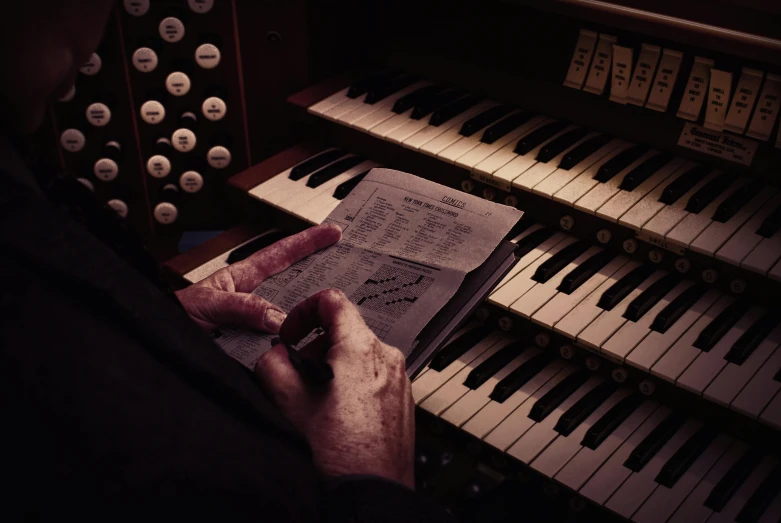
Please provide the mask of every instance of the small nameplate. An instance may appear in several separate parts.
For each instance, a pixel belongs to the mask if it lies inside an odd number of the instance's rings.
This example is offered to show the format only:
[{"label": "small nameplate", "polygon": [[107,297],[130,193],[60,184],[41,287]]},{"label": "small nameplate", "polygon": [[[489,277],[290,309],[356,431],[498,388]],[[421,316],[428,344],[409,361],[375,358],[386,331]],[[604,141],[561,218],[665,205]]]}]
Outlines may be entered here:
[{"label": "small nameplate", "polygon": [[483,174],[475,171],[473,171],[469,174],[471,178],[480,182],[500,189],[504,191],[510,191],[512,185],[510,181],[502,180],[497,179]]},{"label": "small nameplate", "polygon": [[646,231],[637,231],[636,238],[643,241],[672,252],[679,255],[684,255],[685,249],[678,245],[667,242],[664,236],[653,234]]},{"label": "small nameplate", "polygon": [[752,140],[741,138],[712,130],[690,123],[686,123],[677,145],[703,153],[724,159],[724,160],[748,166],[752,163],[758,144]]},{"label": "small nameplate", "polygon": [[687,85],[678,110],[677,116],[686,120],[697,121],[702,110],[703,104],[710,80],[710,71],[714,64],[714,60],[700,57],[696,57],[688,80]]},{"label": "small nameplate", "polygon": [[571,61],[564,84],[566,86],[576,89],[582,89],[597,41],[597,33],[589,30],[581,29],[580,34]]}]

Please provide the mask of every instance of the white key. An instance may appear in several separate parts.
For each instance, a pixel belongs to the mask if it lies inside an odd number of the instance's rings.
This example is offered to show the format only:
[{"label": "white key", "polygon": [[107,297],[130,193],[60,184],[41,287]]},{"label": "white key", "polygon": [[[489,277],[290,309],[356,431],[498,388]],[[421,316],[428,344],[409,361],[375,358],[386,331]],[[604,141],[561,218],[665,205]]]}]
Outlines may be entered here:
[{"label": "white key", "polygon": [[708,227],[691,243],[690,248],[695,251],[706,255],[713,256],[742,225],[769,199],[777,192],[774,188],[767,186],[760,191],[757,195],[748,202],[731,218],[724,223],[712,221]]},{"label": "white key", "polygon": [[630,389],[620,388],[609,397],[583,421],[572,433],[567,436],[560,435],[531,463],[531,467],[547,477],[552,478],[569,462],[582,447],[581,443],[587,431],[616,404],[630,394]]},{"label": "white key", "polygon": [[667,205],[659,201],[666,187],[680,176],[684,174],[693,168],[695,164],[691,162],[687,162],[676,171],[672,176],[657,186],[640,200],[636,203],[623,215],[618,220],[620,224],[635,230],[640,230],[642,226],[655,216],[661,210]]},{"label": "white key", "polygon": [[703,330],[726,308],[734,301],[730,295],[722,295],[681,337],[651,368],[651,374],[669,381],[674,382],[689,366],[702,351],[693,345]]},{"label": "white key", "polygon": [[599,300],[603,293],[628,273],[640,266],[639,262],[630,260],[600,285],[579,304],[562,318],[554,327],[554,331],[574,339],[597,318],[605,311],[597,306]]},{"label": "white key", "polygon": [[657,187],[666,185],[666,183],[674,179],[676,175],[681,169],[692,164],[684,161],[682,158],[674,158],[639,185],[633,191],[620,190],[596,211],[596,215],[604,219],[616,222],[647,194]]},{"label": "white key", "polygon": [[569,295],[561,292],[557,294],[541,308],[531,316],[532,321],[548,328],[553,329],[555,325],[611,276],[630,260],[623,256],[617,256]]},{"label": "white key", "polygon": [[339,201],[333,197],[333,192],[339,185],[368,170],[380,166],[376,162],[370,161],[366,161],[353,168],[349,169],[330,180],[313,189],[314,197],[303,200],[292,201],[287,204],[290,213],[313,223],[321,223],[312,219],[316,214],[318,209],[323,206],[321,202]]},{"label": "white key", "polygon": [[328,199],[323,201],[317,208],[313,208],[309,214],[308,220],[315,224],[319,224],[323,222],[338,205],[342,202],[332,196]]},{"label": "white key", "polygon": [[773,267],[781,257],[781,234],[777,233],[770,238],[764,238],[740,264],[741,267],[762,274],[767,274]]},{"label": "white key", "polygon": [[[605,145],[568,170],[558,168],[541,182],[534,186],[533,192],[544,196],[550,198],[558,191],[587,169],[602,159],[622,143],[620,140],[613,139]],[[595,133],[587,136],[582,142],[592,138]],[[556,164],[560,163],[560,159]]]},{"label": "white key", "polygon": [[759,487],[764,479],[773,471],[778,462],[774,456],[767,455],[759,464],[740,487],[737,490],[720,512],[714,512],[708,520],[708,523],[733,523],[740,511],[751,496]]},{"label": "white key", "polygon": [[709,290],[690,308],[680,316],[676,322],[664,333],[652,331],[643,340],[627,357],[625,361],[633,366],[649,371],[654,365],[688,330],[715,302],[722,295],[719,291]]},{"label": "white key", "polygon": [[654,480],[664,465],[674,454],[702,425],[694,420],[688,420],[639,472],[633,473],[611,497],[604,506],[623,516],[629,518],[653,492],[658,485]]},{"label": "white key", "polygon": [[500,340],[503,336],[498,332],[494,332],[476,344],[462,355],[441,371],[431,369],[412,384],[412,394],[416,404],[418,405],[451,379],[467,365],[472,362]]},{"label": "white key", "polygon": [[534,269],[545,260],[539,261],[540,258],[563,241],[572,241],[573,237],[557,232],[537,247],[522,257],[513,267],[507,276],[511,277],[501,286],[488,296],[489,303],[507,308],[518,298],[516,287],[527,285],[526,270],[533,265]]},{"label": "white key", "polygon": [[[518,142],[510,142],[503,147],[492,154],[473,167],[474,172],[478,173],[484,176],[491,177],[493,173],[514,159],[519,156],[514,150]],[[532,131],[538,127],[552,122],[554,120],[544,117],[534,118],[539,124],[529,131]]]},{"label": "white key", "polygon": [[332,164],[352,156],[351,154],[347,154],[297,180],[292,180],[288,178],[279,179],[279,185],[273,190],[267,191],[263,197],[263,201],[281,209],[287,210],[286,202],[290,202],[297,198],[301,198],[305,200],[312,197],[316,191],[306,185],[312,175],[327,167]]},{"label": "white key", "polygon": [[451,163],[455,163],[455,161],[481,144],[481,139],[486,130],[491,126],[518,112],[519,111],[511,111],[508,114],[476,132],[469,137],[461,136],[461,138],[442,150],[436,155],[438,159]]},{"label": "white key", "polygon": [[[487,110],[500,104],[493,101],[481,102],[479,106],[470,111],[471,115],[463,120],[457,125],[451,127],[443,133],[439,134],[418,147],[419,151],[429,155],[435,156],[451,145],[465,137],[459,133],[461,128],[466,121],[471,118],[478,115]],[[481,135],[478,131],[476,134]]]},{"label": "white key", "polygon": [[736,190],[745,183],[749,181],[745,179],[739,179],[731,184],[726,190],[717,197],[698,214],[690,213],[664,237],[670,243],[685,248],[689,248],[690,244],[713,222],[711,218],[720,204]]},{"label": "white key", "polygon": [[505,451],[531,428],[536,423],[528,417],[528,416],[534,404],[549,391],[569,375],[579,370],[573,366],[569,365],[562,369],[543,385],[534,392],[517,408],[491,431],[484,439],[485,442],[503,451]]},{"label": "white key", "polygon": [[[283,199],[277,199],[272,195],[270,203],[274,204],[283,210],[298,216],[303,217],[299,213],[301,208],[308,205],[312,201],[319,196],[329,191],[333,194],[333,189],[340,183],[365,170],[378,166],[377,162],[365,161],[355,167],[349,169],[315,188],[306,187],[306,182],[296,192],[289,195]],[[305,177],[302,181],[309,178]],[[337,179],[341,181],[336,182]]]},{"label": "white key", "polygon": [[548,119],[537,115],[508,133],[491,144],[485,143],[481,143],[476,147],[467,153],[455,160],[455,164],[470,170],[506,146],[514,146],[515,142],[522,136],[532,131]]},{"label": "white key", "polygon": [[743,364],[739,365],[728,363],[703,393],[704,397],[727,407],[781,343],[781,326],[771,332],[755,349]]},{"label": "white key", "polygon": [[631,434],[599,469],[579,490],[580,494],[600,505],[604,504],[633,472],[623,465],[632,452],[666,417],[671,412],[666,406],[660,406]]},{"label": "white key", "polygon": [[656,523],[660,521],[666,521],[684,501],[719,459],[727,450],[734,440],[725,434],[719,434],[713,441],[671,488],[660,485],[632,517],[632,521],[636,523]]},{"label": "white key", "polygon": [[[519,176],[513,180],[513,186],[515,187],[534,192],[537,186],[541,184],[558,169],[557,167],[566,153],[586,139],[584,138],[552,159],[547,162],[538,161]],[[565,131],[556,135],[557,137],[568,132],[565,128]],[[550,140],[542,145],[544,146],[552,140]]]},{"label": "white key", "polygon": [[380,138],[384,138],[393,131],[411,120],[410,118],[414,108],[412,108],[400,114],[392,113],[393,116],[370,128],[368,132],[372,135]]},{"label": "white key", "polygon": [[437,416],[439,416],[447,409],[467,393],[470,389],[463,384],[465,380],[471,371],[507,344],[507,338],[503,337],[470,362],[469,362],[448,381],[419,404],[423,409]]},{"label": "white key", "polygon": [[602,352],[604,356],[616,361],[623,363],[627,355],[631,353],[645,337],[651,333],[651,325],[653,321],[660,312],[684,291],[694,284],[689,280],[679,282],[673,289],[660,299],[658,303],[652,307],[636,322],[626,321],[616,333],[602,345]]},{"label": "white key", "polygon": [[701,395],[710,383],[728,363],[724,358],[730,349],[743,333],[753,325],[762,315],[764,311],[757,307],[753,307],[722,337],[710,351],[701,353],[678,379],[675,384],[685,389]]},{"label": "white key", "polygon": [[603,344],[628,320],[622,317],[629,304],[644,291],[659,279],[665,275],[665,271],[657,270],[642,282],[633,290],[610,311],[605,311],[585,329],[578,336],[577,341],[596,350],[600,350]]},{"label": "white key", "polygon": [[[578,127],[570,125],[543,142],[533,149],[523,155],[519,155],[492,174],[492,177],[504,186],[508,187],[520,178],[519,177],[528,171],[538,163],[536,158],[542,148],[549,142],[556,139],[561,135],[577,128]],[[520,185],[514,185],[517,187],[529,190]]]},{"label": "white key", "polygon": [[608,154],[585,170],[552,195],[554,200],[573,206],[575,202],[588,192],[599,183],[594,177],[603,165],[616,156],[633,145],[631,142],[619,141],[619,144]]},{"label": "white key", "polygon": [[442,414],[441,418],[456,426],[460,427],[470,419],[480,410],[491,401],[489,396],[499,382],[514,370],[535,355],[540,353],[536,349],[529,347],[498,372],[479,387],[468,392]]},{"label": "white key", "polygon": [[645,233],[661,239],[685,218],[689,214],[685,209],[689,199],[701,188],[722,173],[720,171],[714,170],[706,176],[696,185],[671,205],[666,205],[649,220],[643,225],[641,230]]},{"label": "white key", "polygon": [[776,429],[781,429],[781,394],[776,394],[776,395],[765,408],[759,416],[759,420],[767,424]]},{"label": "white key", "polygon": [[352,100],[346,95],[350,87],[347,87],[330,96],[314,104],[307,109],[310,113],[322,116],[327,111],[347,101]]},{"label": "white key", "polygon": [[408,148],[417,150],[431,141],[449,131],[455,129],[457,133],[465,121],[492,106],[497,104],[487,101],[482,101],[471,108],[450,119],[439,126],[429,126],[422,129],[403,141],[401,145]]},{"label": "white key", "polygon": [[732,263],[739,266],[741,262],[765,237],[755,234],[763,222],[771,213],[781,205],[781,194],[777,194],[764,204],[757,213],[752,216],[716,253],[716,258]]},{"label": "white key", "polygon": [[543,420],[532,427],[508,449],[507,453],[521,461],[528,464],[538,456],[559,434],[553,429],[561,415],[574,405],[577,401],[602,382],[603,378],[599,376],[591,376],[586,382],[567,398]]},{"label": "white key", "polygon": [[425,117],[417,120],[411,119],[407,122],[390,133],[386,136],[386,140],[395,143],[399,144],[408,138],[412,136],[429,125],[433,113],[432,113]]},{"label": "white key", "polygon": [[[519,272],[535,259],[537,258],[533,256],[534,249],[522,257],[514,264],[508,272],[492,291],[495,292],[509,281]],[[538,224],[534,224],[518,236],[511,241],[517,243],[527,236],[538,230],[543,228],[543,226]],[[561,235],[563,238],[563,233],[556,233]],[[541,255],[542,251],[538,254]],[[555,244],[554,242],[551,246]]]},{"label": "white key", "polygon": [[644,154],[638,159],[633,162],[605,183],[598,182],[584,195],[574,202],[574,207],[578,209],[592,214],[596,213],[596,210],[608,201],[612,197],[619,192],[619,187],[625,176],[634,169],[658,153],[658,151],[652,150]]},{"label": "white key", "polygon": [[[426,82],[416,82],[408,87],[397,92],[373,104],[362,103],[351,108],[351,110],[340,114],[336,120],[343,124],[356,127],[357,122],[373,114],[377,117],[384,116],[386,119],[395,114],[391,110],[396,100],[417,89],[429,84]],[[362,124],[367,125],[369,120],[365,120]]]},{"label": "white key", "polygon": [[565,363],[563,359],[557,359],[542,369],[542,370],[502,403],[491,401],[487,404],[468,421],[461,428],[467,432],[479,438],[484,438],[533,394],[542,387],[564,367]]},{"label": "white key", "polygon": [[655,402],[645,401],[594,450],[582,447],[577,453],[555,477],[557,481],[577,491],[585,484],[588,480],[613,454],[641,425],[659,406]]},{"label": "white key", "polygon": [[340,122],[340,117],[358,108],[368,104],[363,103],[368,95],[364,94],[352,99],[349,98],[345,101],[328,109],[320,114],[322,117],[332,121]]},{"label": "white key", "polygon": [[587,261],[590,257],[602,251],[601,247],[591,247],[583,254],[563,268],[553,277],[545,283],[537,283],[520,299],[511,305],[510,309],[515,313],[525,318],[529,318],[558,294],[557,288],[561,283],[565,276]]},{"label": "white key", "polygon": [[781,369],[781,347],[778,347],[763,365],[759,369],[749,382],[732,402],[731,409],[751,417],[757,418],[770,401],[775,397],[781,388],[781,382],[777,381],[773,379],[774,375]]},{"label": "white key", "polygon": [[705,501],[713,489],[748,449],[746,444],[736,440],[717,461],[704,478],[685,499],[667,523],[704,523],[713,512],[713,511],[705,506]]},{"label": "white key", "polygon": [[[301,180],[295,181],[288,178],[294,166],[280,173],[254,188],[250,189],[249,194],[254,197],[263,201],[267,201],[268,197],[275,192],[281,190],[285,190],[289,192],[300,187]],[[330,148],[320,152],[313,156],[317,156],[334,149]],[[309,159],[309,157],[298,164],[299,165]]]},{"label": "white key", "polygon": [[233,247],[214,258],[185,274],[183,277],[192,284],[200,281],[211,275],[217,271],[229,265],[228,260],[229,255],[235,250],[267,234],[272,231],[268,231],[258,235],[240,244]]},{"label": "white key", "polygon": [[781,520],[781,493],[779,493],[765,511],[759,519],[758,523],[776,523]]}]

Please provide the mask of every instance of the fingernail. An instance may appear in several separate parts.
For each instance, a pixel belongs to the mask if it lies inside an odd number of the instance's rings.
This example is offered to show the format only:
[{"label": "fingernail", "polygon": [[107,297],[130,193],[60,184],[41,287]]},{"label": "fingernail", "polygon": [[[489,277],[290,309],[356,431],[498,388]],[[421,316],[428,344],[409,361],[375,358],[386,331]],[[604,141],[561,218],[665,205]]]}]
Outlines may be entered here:
[{"label": "fingernail", "polygon": [[264,321],[267,327],[274,333],[278,332],[280,328],[286,317],[284,313],[278,310],[272,309],[268,309],[265,315]]}]

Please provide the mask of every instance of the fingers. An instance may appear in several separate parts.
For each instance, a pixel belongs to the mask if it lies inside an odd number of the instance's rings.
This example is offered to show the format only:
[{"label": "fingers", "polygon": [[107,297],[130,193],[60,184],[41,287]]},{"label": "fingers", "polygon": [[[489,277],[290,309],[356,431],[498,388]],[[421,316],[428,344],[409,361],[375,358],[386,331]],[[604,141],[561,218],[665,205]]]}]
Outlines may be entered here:
[{"label": "fingers", "polygon": [[254,370],[256,374],[260,379],[263,388],[279,406],[287,404],[306,393],[305,385],[301,377],[292,365],[288,357],[286,348],[281,344],[277,344],[261,356],[256,362]]},{"label": "fingers", "polygon": [[189,291],[183,304],[189,315],[203,327],[209,330],[228,324],[264,332],[276,334],[285,318],[284,312],[264,299],[254,294],[228,292],[205,288],[193,288]]},{"label": "fingers", "polygon": [[261,250],[244,260],[228,267],[233,279],[237,292],[251,292],[266,278],[282,271],[291,265],[311,254],[329,246],[338,241],[341,236],[341,230],[336,224],[322,224],[281,240]]},{"label": "fingers", "polygon": [[344,336],[349,335],[365,337],[367,333],[371,333],[366,326],[358,311],[340,290],[332,289],[327,289],[317,293],[296,305],[290,312],[280,330],[280,336],[288,345],[295,345],[314,329],[320,327],[329,333],[329,337],[334,341]]}]

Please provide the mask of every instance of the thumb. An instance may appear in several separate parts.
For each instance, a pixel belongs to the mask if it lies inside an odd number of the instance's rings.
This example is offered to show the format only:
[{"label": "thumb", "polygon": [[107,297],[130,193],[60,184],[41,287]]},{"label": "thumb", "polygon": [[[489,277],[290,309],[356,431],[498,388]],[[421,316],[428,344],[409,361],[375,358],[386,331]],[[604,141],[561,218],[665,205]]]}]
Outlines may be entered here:
[{"label": "thumb", "polygon": [[249,293],[221,291],[208,288],[188,288],[186,295],[179,294],[180,299],[191,317],[208,330],[228,324],[274,334],[278,333],[280,327],[286,316],[280,309],[259,296]]},{"label": "thumb", "polygon": [[291,404],[301,400],[306,393],[306,387],[300,375],[295,369],[289,359],[286,347],[282,344],[277,344],[259,357],[255,364],[254,371],[259,378],[263,388],[277,404],[283,410]]}]

